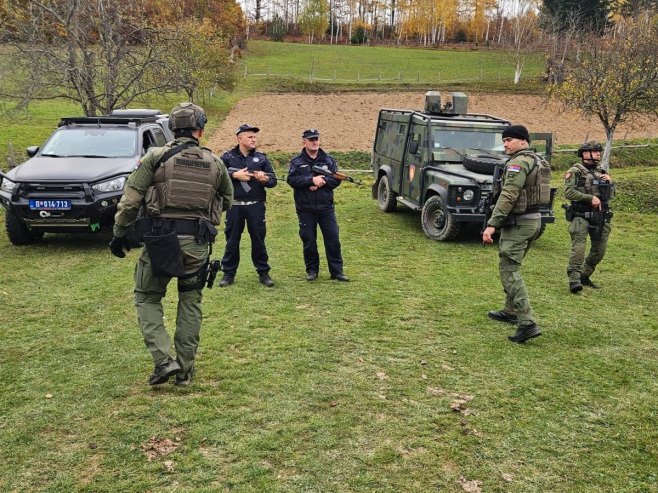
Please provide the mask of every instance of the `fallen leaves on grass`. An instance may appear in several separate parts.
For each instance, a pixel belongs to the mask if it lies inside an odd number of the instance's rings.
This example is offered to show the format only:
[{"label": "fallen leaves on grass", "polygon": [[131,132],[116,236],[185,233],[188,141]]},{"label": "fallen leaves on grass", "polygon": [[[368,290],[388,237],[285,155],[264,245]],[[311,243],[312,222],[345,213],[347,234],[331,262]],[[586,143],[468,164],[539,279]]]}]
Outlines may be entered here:
[{"label": "fallen leaves on grass", "polygon": [[166,461],[164,461],[163,464],[164,468],[167,473],[173,473],[174,471],[174,465],[175,465],[174,461],[168,460]]},{"label": "fallen leaves on grass", "polygon": [[168,438],[160,438],[153,436],[148,439],[147,442],[141,445],[141,449],[144,453],[149,461],[168,455],[177,449],[180,444]]},{"label": "fallen leaves on grass", "polygon": [[513,480],[513,475],[506,473],[502,473],[502,479],[506,481],[507,482],[512,482]]},{"label": "fallen leaves on grass", "polygon": [[468,480],[461,476],[460,475],[459,482],[465,492],[470,493],[481,493],[481,489],[482,481],[478,480]]},{"label": "fallen leaves on grass", "polygon": [[449,392],[439,387],[427,387],[427,391],[432,395],[439,397],[449,397],[454,398],[449,407],[454,411],[460,413],[463,415],[468,415],[472,413],[472,411],[464,406],[475,397],[474,396],[466,394],[454,392]]},{"label": "fallen leaves on grass", "polygon": [[380,380],[388,380],[389,377],[383,372],[377,372],[376,374],[376,378]]}]

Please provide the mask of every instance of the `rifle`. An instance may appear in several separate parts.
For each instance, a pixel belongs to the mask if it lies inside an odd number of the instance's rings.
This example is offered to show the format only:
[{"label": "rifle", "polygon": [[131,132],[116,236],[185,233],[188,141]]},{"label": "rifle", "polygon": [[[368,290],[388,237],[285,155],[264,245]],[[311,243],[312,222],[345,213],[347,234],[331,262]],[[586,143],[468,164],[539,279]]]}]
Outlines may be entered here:
[{"label": "rifle", "polygon": [[345,174],[339,171],[333,172],[326,168],[315,164],[312,168],[312,171],[322,175],[331,177],[340,181],[344,181],[344,180],[348,181],[357,185],[362,185],[361,181],[356,180],[352,177]]},{"label": "rifle", "polygon": [[495,163],[492,181],[492,187],[491,191],[485,199],[482,205],[485,214],[483,224],[482,233],[487,227],[488,221],[491,217],[502,188],[502,178],[505,165],[505,162]]},{"label": "rifle", "polygon": [[605,224],[610,222],[613,216],[613,213],[609,206],[609,201],[612,195],[614,189],[614,185],[607,181],[599,181],[598,185],[601,203],[600,208],[593,210],[590,214],[588,229],[592,240],[600,240]]},{"label": "rifle", "polygon": [[[248,184],[248,182],[240,181],[240,183],[245,193],[248,193],[251,189],[251,188]],[[241,171],[239,168],[231,167],[228,168],[229,173],[238,172],[236,171]],[[278,177],[273,173],[269,173],[265,173],[268,177],[272,177],[278,180],[279,180],[283,179]],[[249,176],[253,179],[255,179],[255,175],[253,171],[248,171],[247,174]]]}]

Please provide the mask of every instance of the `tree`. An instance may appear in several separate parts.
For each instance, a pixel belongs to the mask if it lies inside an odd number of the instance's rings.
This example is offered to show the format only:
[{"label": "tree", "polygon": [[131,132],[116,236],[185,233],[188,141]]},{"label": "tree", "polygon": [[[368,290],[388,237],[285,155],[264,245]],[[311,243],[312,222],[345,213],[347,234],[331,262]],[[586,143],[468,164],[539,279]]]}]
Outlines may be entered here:
[{"label": "tree", "polygon": [[565,108],[576,109],[585,115],[598,117],[605,130],[606,136],[606,144],[602,159],[602,165],[607,168],[609,162],[613,136],[618,125],[632,118],[635,114],[650,112],[658,115],[658,18],[645,14],[633,19],[621,19],[614,28],[609,28],[603,37],[590,36],[579,44],[579,57],[566,64],[564,83],[552,86],[552,95],[562,102]]},{"label": "tree", "polygon": [[303,33],[308,36],[309,43],[313,43],[315,36],[321,37],[327,29],[329,24],[328,15],[328,4],[327,0],[308,0],[299,17],[299,24]]},{"label": "tree", "polygon": [[[107,114],[116,108],[126,107],[138,98],[155,93],[177,92],[182,88],[179,70],[189,70],[181,58],[173,61],[170,54],[177,48],[173,43],[186,38],[181,33],[186,24],[169,25],[163,30],[149,19],[149,8],[157,4],[157,0],[126,2],[119,0],[23,0],[15,3],[10,16],[0,20],[0,34],[8,43],[9,54],[6,58],[11,64],[11,71],[7,71],[0,94],[21,99],[24,105],[35,99],[65,98],[79,103],[85,115]],[[165,19],[167,14],[164,8],[162,12]]]},{"label": "tree", "polygon": [[560,30],[569,28],[573,18],[579,19],[579,29],[586,31],[593,31],[601,33],[606,28],[610,5],[610,0],[544,0],[541,11],[542,25],[544,24],[544,19],[550,19],[551,24],[558,20],[562,21],[558,26]]}]

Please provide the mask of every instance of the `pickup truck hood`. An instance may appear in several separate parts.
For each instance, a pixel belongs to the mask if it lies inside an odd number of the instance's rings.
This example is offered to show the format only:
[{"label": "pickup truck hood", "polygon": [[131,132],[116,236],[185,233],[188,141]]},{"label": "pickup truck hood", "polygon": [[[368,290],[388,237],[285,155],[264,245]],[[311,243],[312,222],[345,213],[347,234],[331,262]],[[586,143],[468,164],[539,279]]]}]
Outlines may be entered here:
[{"label": "pickup truck hood", "polygon": [[139,160],[135,157],[110,158],[66,157],[59,158],[36,156],[6,173],[10,179],[22,182],[84,182],[91,183],[114,176],[131,173],[136,167]]}]

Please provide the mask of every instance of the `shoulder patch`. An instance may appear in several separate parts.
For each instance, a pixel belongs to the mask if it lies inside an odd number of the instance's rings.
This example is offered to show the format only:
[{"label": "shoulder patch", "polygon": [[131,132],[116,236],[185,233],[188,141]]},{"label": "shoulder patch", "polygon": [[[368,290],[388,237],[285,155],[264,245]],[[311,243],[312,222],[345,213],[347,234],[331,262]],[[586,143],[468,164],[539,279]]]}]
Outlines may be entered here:
[{"label": "shoulder patch", "polygon": [[519,165],[515,164],[512,164],[507,167],[507,172],[513,172],[517,173],[523,168]]},{"label": "shoulder patch", "polygon": [[567,180],[572,176],[572,173],[571,172],[567,172],[564,176],[564,179]]}]

